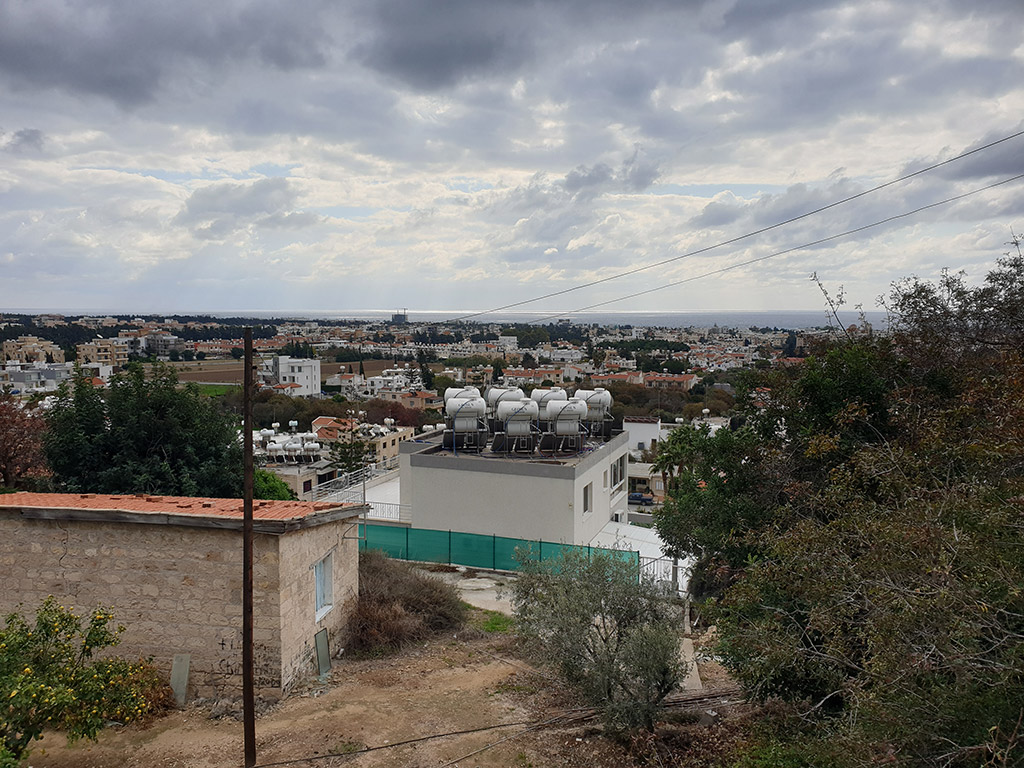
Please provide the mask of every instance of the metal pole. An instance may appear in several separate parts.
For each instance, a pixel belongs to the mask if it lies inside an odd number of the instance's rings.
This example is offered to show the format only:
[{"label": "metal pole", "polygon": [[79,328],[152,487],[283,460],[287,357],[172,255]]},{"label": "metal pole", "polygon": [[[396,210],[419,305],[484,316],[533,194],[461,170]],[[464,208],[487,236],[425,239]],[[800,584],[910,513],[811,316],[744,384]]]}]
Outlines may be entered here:
[{"label": "metal pole", "polygon": [[243,388],[244,411],[243,424],[244,466],[243,516],[243,692],[244,768],[254,768],[256,760],[254,681],[253,616],[253,496],[254,474],[253,439],[253,351],[252,328],[247,326],[244,330],[244,357]]}]

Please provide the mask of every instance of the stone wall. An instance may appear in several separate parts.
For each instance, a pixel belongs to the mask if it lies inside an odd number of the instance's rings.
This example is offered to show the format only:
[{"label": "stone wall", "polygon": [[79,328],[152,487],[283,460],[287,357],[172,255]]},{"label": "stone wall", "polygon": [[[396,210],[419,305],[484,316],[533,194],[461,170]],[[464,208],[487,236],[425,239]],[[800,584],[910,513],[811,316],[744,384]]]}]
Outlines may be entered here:
[{"label": "stone wall", "polygon": [[[341,651],[348,619],[358,595],[358,550],[357,527],[354,522],[341,522],[294,532],[282,538],[280,549],[280,636],[284,652],[281,659],[281,675],[285,692],[304,675],[316,672],[314,637],[319,630],[327,628],[331,654],[336,655]],[[332,553],[333,606],[320,621],[316,621],[314,565],[328,554]]]},{"label": "stone wall", "polygon": [[[240,531],[181,526],[63,520],[53,521],[0,516],[0,570],[4,575],[0,598],[0,617],[18,609],[30,614],[50,594],[82,614],[98,606],[112,609],[116,620],[127,627],[115,652],[126,657],[148,657],[168,675],[175,653],[191,654],[189,696],[238,695],[241,687],[242,542]],[[307,657],[306,641],[312,646],[313,577],[306,559],[335,545],[335,601],[355,594],[357,552],[341,534],[354,526],[349,522],[336,522],[279,535],[256,534],[254,544],[254,649],[257,696],[278,696],[294,682],[295,675],[313,668],[298,662]],[[321,621],[337,636],[345,613],[339,609]],[[280,549],[287,553],[287,568],[281,569]],[[309,605],[308,621],[301,606]]]}]

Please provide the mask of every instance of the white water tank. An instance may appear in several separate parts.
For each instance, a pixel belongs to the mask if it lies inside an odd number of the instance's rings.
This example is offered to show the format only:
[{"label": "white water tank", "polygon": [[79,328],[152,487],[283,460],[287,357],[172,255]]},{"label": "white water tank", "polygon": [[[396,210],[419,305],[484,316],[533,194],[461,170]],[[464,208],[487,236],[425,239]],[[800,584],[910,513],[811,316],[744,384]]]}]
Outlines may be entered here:
[{"label": "white water tank", "polygon": [[445,390],[443,397],[444,402],[446,406],[450,399],[459,399],[480,398],[480,391],[476,387],[468,386],[463,387],[450,387]]},{"label": "white water tank", "polygon": [[568,395],[566,391],[558,386],[548,389],[541,388],[535,389],[531,392],[531,399],[536,402],[542,409],[545,408],[547,403],[554,401],[568,401]]},{"label": "white water tank", "polygon": [[610,412],[613,401],[611,393],[607,390],[603,388],[596,388],[592,390],[577,389],[573,397],[582,400],[587,403],[588,409],[588,418],[593,421],[601,420]]},{"label": "white water tank", "polygon": [[475,432],[479,427],[479,422],[484,416],[486,412],[486,402],[481,396],[462,398],[453,398],[448,400],[445,406],[445,413],[452,421],[452,429],[456,432]]},{"label": "white water tank", "polygon": [[492,409],[496,408],[500,402],[509,401],[518,401],[524,399],[525,396],[522,390],[518,388],[496,387],[490,387],[486,393],[487,406]]},{"label": "white water tank", "polygon": [[497,421],[503,425],[503,431],[510,436],[518,436],[531,434],[532,425],[539,415],[539,405],[531,399],[522,398],[517,401],[503,401],[498,404],[496,414]]},{"label": "white water tank", "polygon": [[550,423],[552,432],[557,435],[574,435],[579,433],[581,420],[586,418],[588,413],[587,404],[582,400],[574,398],[566,401],[557,400],[548,402],[546,406],[545,417]]}]

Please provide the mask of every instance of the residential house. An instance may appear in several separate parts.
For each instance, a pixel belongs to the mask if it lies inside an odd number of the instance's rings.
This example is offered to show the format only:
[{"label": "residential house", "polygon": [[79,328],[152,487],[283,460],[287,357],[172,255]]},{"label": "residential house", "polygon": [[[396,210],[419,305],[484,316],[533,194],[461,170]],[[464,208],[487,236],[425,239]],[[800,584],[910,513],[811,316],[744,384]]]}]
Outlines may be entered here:
[{"label": "residential house", "polygon": [[624,371],[626,372],[596,374],[592,374],[590,378],[594,386],[598,386],[607,387],[608,385],[617,383],[626,384],[643,385],[645,374],[640,371]]},{"label": "residential house", "polygon": [[506,387],[516,387],[527,385],[540,386],[546,381],[556,384],[561,384],[566,381],[565,373],[562,368],[540,368],[528,369],[520,367],[505,369],[503,381]]},{"label": "residential house", "polygon": [[673,374],[648,372],[643,375],[644,386],[651,388],[677,388],[688,391],[694,387],[699,381],[699,377],[693,374]]},{"label": "residential house", "polygon": [[319,395],[321,391],[320,361],[316,359],[308,359],[294,358],[288,356],[276,355],[268,361],[264,362],[260,371],[260,376],[265,386],[272,387],[290,396],[304,396]]},{"label": "residential house", "polygon": [[661,419],[657,417],[633,416],[625,416],[623,420],[623,431],[628,433],[630,449],[637,451],[655,450],[661,435]]},{"label": "residential house", "polygon": [[385,424],[375,424],[361,423],[355,419],[322,416],[314,419],[312,423],[312,429],[317,441],[326,445],[339,441],[363,440],[368,446],[371,458],[367,462],[383,466],[393,463],[398,457],[400,444],[415,437],[415,428],[396,425],[392,419],[385,419]]},{"label": "residential house", "polygon": [[377,398],[387,401],[397,402],[405,407],[418,410],[435,409],[441,408],[443,404],[442,398],[433,391],[416,390],[408,391],[381,390],[377,392]]},{"label": "residential house", "polygon": [[400,502],[414,527],[587,545],[612,521],[625,520],[627,508],[627,470],[628,436],[621,432],[605,442],[592,442],[579,452],[563,454],[538,450],[527,454],[510,455],[486,449],[479,452],[446,449],[440,431],[401,444],[399,482]]}]

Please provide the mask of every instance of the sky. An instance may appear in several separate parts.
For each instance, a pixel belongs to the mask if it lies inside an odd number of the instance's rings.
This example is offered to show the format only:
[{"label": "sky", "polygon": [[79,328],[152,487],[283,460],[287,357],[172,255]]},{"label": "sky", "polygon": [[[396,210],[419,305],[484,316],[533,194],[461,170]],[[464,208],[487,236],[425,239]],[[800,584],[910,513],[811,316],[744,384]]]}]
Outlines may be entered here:
[{"label": "sky", "polygon": [[869,309],[902,277],[934,278],[946,267],[979,281],[1024,227],[1024,181],[1015,181],[823,244],[800,246],[1024,174],[1024,136],[807,218],[722,247],[710,247],[831,203],[1024,129],[1024,48],[1019,0],[854,0],[748,0],[291,0],[287,3],[231,0],[0,0],[0,309],[170,313],[210,311],[485,310],[560,293],[516,308],[542,316],[596,306],[615,311],[820,309],[825,301],[812,273],[832,295]]}]

